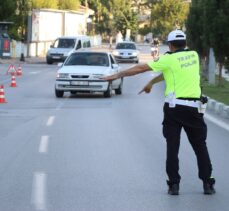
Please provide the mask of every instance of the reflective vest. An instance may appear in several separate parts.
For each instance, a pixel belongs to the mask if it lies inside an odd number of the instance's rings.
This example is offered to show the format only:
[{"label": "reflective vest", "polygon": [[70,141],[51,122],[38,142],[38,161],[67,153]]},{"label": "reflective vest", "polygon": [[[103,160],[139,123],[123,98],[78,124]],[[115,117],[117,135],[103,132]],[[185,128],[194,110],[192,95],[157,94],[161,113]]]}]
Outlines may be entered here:
[{"label": "reflective vest", "polygon": [[185,50],[180,50],[173,53],[169,52],[162,56],[157,60],[152,61],[148,62],[148,66],[155,72],[162,72],[163,74],[166,85],[165,96],[168,96],[169,93],[175,93],[176,99],[181,97],[186,98],[199,98],[201,94],[200,83],[200,71],[199,58],[197,52],[193,51]]}]

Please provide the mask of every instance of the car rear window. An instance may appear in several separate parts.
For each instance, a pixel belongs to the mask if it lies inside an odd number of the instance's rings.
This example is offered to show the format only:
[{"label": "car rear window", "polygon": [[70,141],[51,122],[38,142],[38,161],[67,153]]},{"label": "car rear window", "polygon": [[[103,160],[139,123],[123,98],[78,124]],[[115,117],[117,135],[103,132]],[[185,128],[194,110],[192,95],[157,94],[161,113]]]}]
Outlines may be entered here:
[{"label": "car rear window", "polygon": [[131,43],[118,43],[116,47],[116,49],[131,49],[136,50],[136,48],[135,44]]},{"label": "car rear window", "polygon": [[108,55],[104,53],[73,53],[68,58],[65,63],[65,66],[78,65],[96,66],[109,66],[109,62]]}]

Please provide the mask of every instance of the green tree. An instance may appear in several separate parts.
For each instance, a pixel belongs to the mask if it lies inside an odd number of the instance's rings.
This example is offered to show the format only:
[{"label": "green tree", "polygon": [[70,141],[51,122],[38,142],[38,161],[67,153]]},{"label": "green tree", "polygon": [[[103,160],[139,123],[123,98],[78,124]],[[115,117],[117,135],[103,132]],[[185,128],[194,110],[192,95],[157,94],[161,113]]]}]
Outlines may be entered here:
[{"label": "green tree", "polygon": [[16,19],[16,14],[17,4],[15,0],[9,0],[5,1],[1,1],[0,6],[0,21],[6,21],[13,22],[13,26],[12,24],[9,28],[9,34],[11,38],[18,38],[17,28],[18,26],[19,21],[17,17]]},{"label": "green tree", "polygon": [[131,30],[132,40],[137,30],[137,15],[133,10],[132,6],[132,2],[127,0],[114,0],[113,3],[114,20],[114,24],[117,31],[121,31],[121,33],[125,36],[127,28]]},{"label": "green tree", "polygon": [[65,10],[66,9],[75,10],[79,8],[80,2],[79,0],[59,0],[58,4],[58,8],[61,9]]},{"label": "green tree", "polygon": [[58,0],[32,0],[32,8],[40,9],[43,8],[48,8],[57,9],[58,7]]},{"label": "green tree", "polygon": [[89,7],[95,11],[95,28],[96,32],[102,34],[103,36],[104,37],[111,34],[121,31],[124,36],[126,32],[126,29],[131,29],[132,33],[133,36],[136,31],[137,27],[137,17],[132,8],[132,1],[122,0],[113,0],[109,1],[105,0],[88,0]]},{"label": "green tree", "polygon": [[112,33],[113,29],[113,22],[112,5],[112,1],[102,0],[88,0],[88,2],[89,8],[90,8],[95,11],[94,18],[94,22],[95,32],[100,34],[104,37],[103,38],[107,35]]},{"label": "green tree", "polygon": [[[226,26],[227,23],[227,27],[223,28],[225,29],[224,33],[225,33],[224,35],[226,40],[225,42],[225,46],[228,50],[229,48],[229,26],[228,28],[229,22],[229,15],[225,16],[224,26]],[[229,72],[229,52],[227,49],[226,56],[225,66]],[[224,14],[227,14],[228,12],[229,4],[229,0],[225,0],[225,6],[223,8]]]},{"label": "green tree", "polygon": [[188,9],[189,9],[189,5],[182,0],[161,0],[159,1],[153,1],[151,12],[151,23],[152,31],[156,36],[160,36],[163,40],[164,39],[166,38],[168,33],[175,28],[182,28],[187,17]]},{"label": "green tree", "polygon": [[8,0],[6,1],[1,1],[0,6],[0,20],[3,21],[8,21],[12,20],[13,16],[14,17],[17,6],[16,2],[14,1],[16,0]]},{"label": "green tree", "polygon": [[[203,3],[205,3],[201,0],[193,0],[191,5],[186,23],[186,25],[187,33],[186,31],[187,37],[187,43],[190,49],[194,49],[198,52],[201,57],[206,57],[204,56],[208,55],[208,50],[206,50],[207,46],[206,42],[204,39],[204,27],[203,21],[204,23],[203,12]],[[197,38],[198,36],[198,40]]]},{"label": "green tree", "polygon": [[[208,24],[211,29],[211,31],[209,28],[209,42],[211,47],[213,47],[214,53],[217,61],[219,65],[219,84],[221,87],[222,83],[222,70],[223,66],[226,62],[226,58],[228,54],[228,46],[229,48],[228,39],[228,23],[229,25],[228,18],[228,10],[225,9],[228,4],[225,0],[211,0],[210,2],[212,7],[210,8],[214,8],[214,19],[212,16],[212,21]],[[207,6],[208,7],[210,4],[207,5]],[[229,8],[228,6],[227,9]],[[211,14],[206,14],[209,15]]]},{"label": "green tree", "polygon": [[207,67],[209,59],[209,42],[206,36],[207,26],[203,23],[206,22],[206,13],[204,9],[205,5],[206,2],[202,0],[192,0],[192,2],[189,11],[188,17],[186,23],[187,44],[190,49],[193,49],[197,51],[200,57],[202,70],[202,76],[207,77],[208,68]]},{"label": "green tree", "polygon": [[191,6],[186,26],[187,26],[188,44],[198,51],[200,54],[200,56],[208,58],[209,49],[213,48],[216,60],[219,65],[219,71],[220,75],[219,80],[219,85],[221,85],[222,79],[222,69],[223,65],[227,65],[229,56],[228,50],[229,46],[229,28],[228,30],[229,20],[228,12],[229,6],[229,0],[193,0]]}]

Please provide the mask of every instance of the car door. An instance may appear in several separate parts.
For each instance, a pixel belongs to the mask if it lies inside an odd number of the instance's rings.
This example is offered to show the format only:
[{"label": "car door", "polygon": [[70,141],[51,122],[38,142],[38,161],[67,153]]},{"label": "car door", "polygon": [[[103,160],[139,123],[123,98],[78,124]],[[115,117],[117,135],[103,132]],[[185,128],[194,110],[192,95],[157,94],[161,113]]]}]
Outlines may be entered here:
[{"label": "car door", "polygon": [[[112,55],[109,55],[111,63],[111,74],[115,74],[119,72],[120,71],[120,67],[119,66],[116,62]],[[114,89],[119,87],[120,83],[121,83],[121,79],[116,79],[118,80],[114,80],[112,83],[112,88],[114,88]]]}]

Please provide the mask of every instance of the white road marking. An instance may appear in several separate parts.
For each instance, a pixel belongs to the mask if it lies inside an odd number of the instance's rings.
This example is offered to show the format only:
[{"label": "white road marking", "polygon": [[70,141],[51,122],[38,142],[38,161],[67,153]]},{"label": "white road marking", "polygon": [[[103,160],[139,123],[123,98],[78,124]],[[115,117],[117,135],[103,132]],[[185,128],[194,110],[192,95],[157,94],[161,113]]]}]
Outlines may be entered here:
[{"label": "white road marking", "polygon": [[53,123],[55,119],[55,116],[50,116],[46,124],[47,126],[51,126]]},{"label": "white road marking", "polygon": [[205,113],[204,116],[206,119],[214,123],[220,127],[224,128],[225,130],[229,131],[229,125],[228,125],[225,123],[210,115]]},{"label": "white road marking", "polygon": [[42,153],[47,153],[48,150],[49,136],[42,136],[41,139],[39,147],[39,152]]},{"label": "white road marking", "polygon": [[35,172],[34,175],[33,179],[32,196],[31,201],[33,205],[34,205],[36,210],[46,210],[46,174],[43,172]]}]

